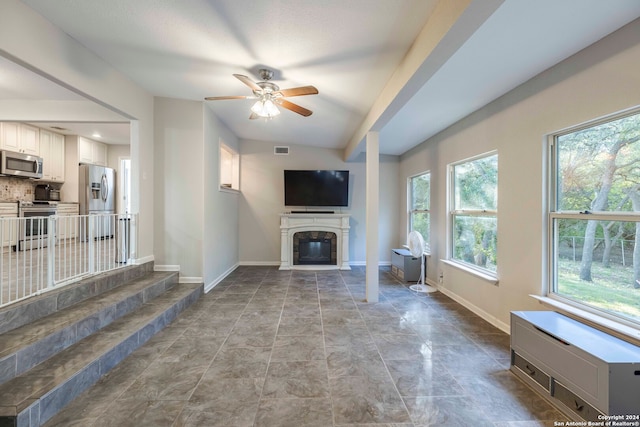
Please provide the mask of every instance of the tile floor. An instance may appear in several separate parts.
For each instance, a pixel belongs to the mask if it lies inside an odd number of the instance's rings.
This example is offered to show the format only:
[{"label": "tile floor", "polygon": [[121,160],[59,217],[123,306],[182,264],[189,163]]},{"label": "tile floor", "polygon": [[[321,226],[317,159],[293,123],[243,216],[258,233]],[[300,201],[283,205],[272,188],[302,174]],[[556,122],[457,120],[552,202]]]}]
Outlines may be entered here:
[{"label": "tile floor", "polygon": [[356,267],[351,271],[283,272],[274,267],[240,267],[178,318],[45,425],[49,426],[145,426],[268,427],[287,426],[350,427],[468,426],[523,427],[551,425],[557,420],[568,420],[509,372],[509,337],[441,293],[416,294],[394,279],[384,268],[380,275],[380,303],[364,303],[364,269]]}]

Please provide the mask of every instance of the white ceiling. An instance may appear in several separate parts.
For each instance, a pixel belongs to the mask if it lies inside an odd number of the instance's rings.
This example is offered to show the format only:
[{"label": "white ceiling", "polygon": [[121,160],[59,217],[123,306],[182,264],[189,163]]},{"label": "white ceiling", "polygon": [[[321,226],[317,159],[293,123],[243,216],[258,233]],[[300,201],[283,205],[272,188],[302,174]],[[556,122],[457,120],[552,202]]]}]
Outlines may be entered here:
[{"label": "white ceiling", "polygon": [[[29,108],[29,101],[58,101],[79,102],[84,109],[86,101],[83,97],[9,60],[0,55],[0,105],[9,109],[18,103],[25,108]],[[42,121],[38,113],[38,120],[32,120],[28,123],[67,135],[79,135],[109,144],[129,144],[130,138],[130,131],[128,122],[113,122],[114,113],[105,112],[105,116],[110,118],[109,122],[70,122]],[[93,104],[97,110],[103,108]],[[60,104],[55,104],[55,109]]]},{"label": "white ceiling", "polygon": [[[250,100],[208,101],[210,108],[240,138],[343,149],[357,133],[358,129],[423,27],[438,24],[428,20],[438,2],[434,0],[185,0],[179,2],[167,0],[22,0],[154,95],[201,101],[205,96],[250,95],[250,90],[231,75],[238,72],[258,81],[257,69],[264,65],[276,71],[275,82],[282,88],[314,84],[320,94],[289,99],[315,112],[306,118],[286,110],[272,121],[248,120]],[[446,55],[435,49],[408,82],[408,89],[390,102],[389,112],[378,117],[372,127],[380,131],[380,153],[400,154],[546,69],[640,16],[640,0],[472,0],[465,16],[448,31],[459,39]],[[0,99],[74,99],[75,94],[40,83],[22,88],[16,82],[7,89],[0,82]],[[10,72],[5,61],[1,61],[0,74]],[[30,72],[14,67],[13,71],[24,76]]]}]

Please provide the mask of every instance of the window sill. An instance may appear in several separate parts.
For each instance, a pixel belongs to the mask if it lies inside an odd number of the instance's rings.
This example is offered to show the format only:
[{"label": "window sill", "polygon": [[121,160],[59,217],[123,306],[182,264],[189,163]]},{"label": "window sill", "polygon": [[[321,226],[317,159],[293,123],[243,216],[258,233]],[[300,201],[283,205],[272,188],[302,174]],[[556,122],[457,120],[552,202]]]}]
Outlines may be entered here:
[{"label": "window sill", "polygon": [[[423,251],[423,256],[428,257],[428,258],[431,257],[431,254],[429,249],[425,249],[427,250]],[[410,247],[407,245],[402,245],[403,248],[409,250],[410,252]]]},{"label": "window sill", "polygon": [[224,192],[232,194],[240,194],[240,191],[235,189],[222,186],[219,186],[219,190],[220,192]]},{"label": "window sill", "polygon": [[597,328],[613,334],[624,340],[629,341],[636,345],[640,345],[640,330],[636,327],[630,326],[571,305],[549,297],[536,295],[529,295],[533,298],[537,300],[542,304],[548,306],[574,318],[577,318]]},{"label": "window sill", "polygon": [[449,260],[443,259],[442,258],[442,262],[448,265],[468,273],[486,281],[493,285],[499,285],[499,279],[495,276],[478,270],[467,266],[461,263]]}]

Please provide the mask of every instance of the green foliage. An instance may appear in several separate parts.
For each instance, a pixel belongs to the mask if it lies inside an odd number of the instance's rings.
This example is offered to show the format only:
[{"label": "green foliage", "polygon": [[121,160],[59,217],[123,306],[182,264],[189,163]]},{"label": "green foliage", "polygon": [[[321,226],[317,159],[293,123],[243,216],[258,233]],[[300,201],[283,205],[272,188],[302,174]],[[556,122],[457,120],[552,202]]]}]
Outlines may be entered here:
[{"label": "green foliage", "polygon": [[498,160],[498,155],[493,155],[457,165],[454,168],[455,202],[455,210],[497,210]]},{"label": "green foliage", "polygon": [[412,210],[428,210],[430,205],[430,173],[426,173],[421,175],[411,178],[411,196],[412,194],[411,206]]},{"label": "green foliage", "polygon": [[453,258],[494,272],[497,271],[497,219],[494,217],[473,217],[456,215],[454,219],[454,251]]},{"label": "green foliage", "polygon": [[631,286],[633,274],[632,268],[618,265],[614,268],[604,268],[601,263],[593,263],[593,282],[586,282],[579,279],[580,263],[567,260],[560,260],[558,267],[558,294],[564,297],[569,298],[602,310],[625,317],[636,322],[640,322],[640,289],[635,289]]},{"label": "green foliage", "polygon": [[411,195],[411,206],[410,229],[420,232],[427,246],[429,245],[430,229],[430,217],[428,211],[430,208],[430,173],[427,173],[411,178],[410,183]]},{"label": "green foliage", "polygon": [[[640,113],[608,122],[589,127],[557,137],[555,146],[556,172],[556,203],[555,210],[567,213],[588,211],[610,216],[605,220],[591,220],[586,216],[576,214],[576,219],[554,219],[554,228],[556,239],[555,267],[557,275],[554,291],[563,296],[611,313],[640,321],[640,293],[633,286],[640,274],[640,266],[636,265],[630,268],[616,263],[615,268],[608,268],[613,263],[611,251],[618,243],[632,251],[636,243],[636,221],[619,221],[615,214],[639,211],[640,185]],[[576,262],[563,259],[563,251],[572,253]],[[630,252],[623,259],[630,263],[634,257]]]},{"label": "green foliage", "polygon": [[[557,137],[558,185],[558,209],[562,211],[575,211],[592,210],[594,201],[600,192],[606,190],[607,200],[603,211],[631,211],[632,207],[628,195],[628,191],[637,191],[640,179],[640,115],[634,115]],[[609,166],[614,168],[613,178],[609,184],[606,179]]]}]

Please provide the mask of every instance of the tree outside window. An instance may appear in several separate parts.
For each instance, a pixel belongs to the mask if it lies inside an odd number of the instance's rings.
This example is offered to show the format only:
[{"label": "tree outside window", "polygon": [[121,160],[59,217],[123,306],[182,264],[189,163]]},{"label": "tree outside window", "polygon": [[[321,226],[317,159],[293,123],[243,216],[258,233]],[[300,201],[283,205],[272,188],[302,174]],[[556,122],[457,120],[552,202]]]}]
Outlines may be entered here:
[{"label": "tree outside window", "polygon": [[640,184],[640,114],[636,114],[594,124],[553,137],[550,150],[552,165],[550,222],[552,226],[549,245],[552,249],[551,294],[625,320],[640,323],[640,244]]},{"label": "tree outside window", "polygon": [[494,276],[497,272],[497,200],[498,178],[498,154],[491,154],[455,164],[450,167],[451,173],[451,226],[452,240],[450,258]]},{"label": "tree outside window", "polygon": [[426,172],[409,178],[409,232],[414,231],[418,231],[423,237],[427,251],[429,247],[430,227],[430,173]]}]

